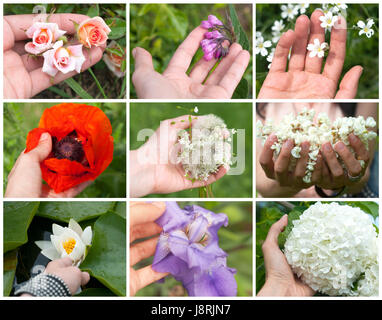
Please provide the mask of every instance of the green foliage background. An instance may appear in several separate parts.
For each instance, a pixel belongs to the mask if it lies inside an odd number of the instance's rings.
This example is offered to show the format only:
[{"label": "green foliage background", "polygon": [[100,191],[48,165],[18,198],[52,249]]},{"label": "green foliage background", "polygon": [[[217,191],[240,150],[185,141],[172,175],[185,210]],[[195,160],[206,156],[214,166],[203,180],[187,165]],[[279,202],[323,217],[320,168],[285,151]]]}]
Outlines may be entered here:
[{"label": "green foliage background", "polygon": [[[164,71],[176,49],[190,32],[200,24],[202,20],[206,20],[209,14],[215,15],[225,23],[227,20],[227,14],[229,9],[227,4],[130,4],[130,48],[141,47],[149,51],[153,57],[154,69],[160,73]],[[234,6],[240,22],[249,40],[250,45],[252,42],[252,5],[248,4],[237,4]],[[248,81],[249,91],[249,98],[252,98],[252,63],[251,61],[243,77]],[[202,50],[199,48],[191,64],[191,69],[194,63],[198,61],[203,55]],[[130,53],[130,80],[134,69],[134,59]],[[137,98],[135,90],[132,83],[130,83],[130,98]]]},{"label": "green foliage background", "polygon": [[80,202],[4,202],[4,233],[3,242],[4,246],[3,291],[4,296],[9,296],[13,291],[13,284],[15,277],[18,284],[30,278],[30,271],[37,260],[39,265],[44,260],[49,261],[45,257],[39,256],[40,250],[34,242],[40,240],[49,240],[52,232],[52,224],[55,223],[67,227],[70,217],[79,222],[83,229],[88,226],[92,227],[93,234],[92,245],[85,259],[80,266],[80,270],[89,272],[91,279],[79,295],[84,296],[126,296],[126,202]]},{"label": "green foliage background", "polygon": [[[278,202],[270,201],[264,202],[258,201],[256,204],[256,293],[262,288],[265,282],[265,272],[264,259],[262,250],[262,246],[267,236],[269,230],[272,225],[281,218],[284,214],[288,214],[288,224],[284,231],[280,234],[278,239],[280,248],[283,249],[286,238],[293,227],[293,220],[298,219],[303,212],[312,205],[316,203],[315,201],[293,202],[293,201],[285,203],[286,202]],[[366,213],[371,215],[375,218],[379,217],[379,206],[376,202],[366,201],[338,201],[339,204],[352,206],[354,207],[358,207]],[[329,202],[321,201],[324,203],[331,203]]]},{"label": "green foliage background", "polygon": [[[358,92],[356,98],[362,99],[371,98],[376,99],[379,95],[379,74],[378,70],[379,62],[379,32],[378,28],[379,18],[379,9],[378,4],[348,4],[347,13],[347,25],[348,29],[346,49],[346,57],[341,77],[352,67],[360,64],[363,68],[363,72],[359,83]],[[275,20],[282,20],[281,13],[280,4],[256,4],[256,30],[261,32],[265,40],[272,40],[271,28]],[[269,62],[259,54],[256,57],[256,95],[258,94],[265,78],[269,70],[268,68]],[[374,18],[374,23],[373,28],[375,32],[371,38],[367,38],[365,34],[358,36],[359,28],[354,28],[359,20],[365,21],[369,18]],[[322,8],[322,4],[311,4],[305,13],[309,18],[312,12],[317,8]],[[284,26],[284,30],[293,29],[297,16],[291,22],[287,22],[287,20],[283,18]],[[325,41],[330,44],[330,33],[327,32]],[[272,47],[276,47],[274,43]]]},{"label": "green foliage background", "polygon": [[[98,107],[103,110],[110,121],[112,125],[113,131],[112,135],[114,139],[114,153],[112,162],[106,170],[87,188],[76,197],[95,198],[102,198],[106,197],[121,198],[126,196],[126,104],[122,103],[83,103]],[[42,114],[45,109],[57,104],[58,103],[4,103],[4,133],[3,158],[4,164],[3,185],[6,190],[8,176],[15,163],[16,159],[25,148],[26,138],[29,131],[37,127]]]},{"label": "green foliage background", "polygon": [[[229,226],[220,228],[218,233],[219,239],[219,246],[228,254],[227,261],[227,266],[237,270],[235,277],[238,288],[237,296],[252,296],[252,209],[252,202],[177,202],[182,209],[186,205],[198,205],[203,207],[216,213],[225,213],[229,219]],[[136,296],[186,296],[187,294],[181,283],[177,281],[171,276],[165,278],[165,283],[154,283],[144,288],[137,292]],[[152,263],[152,257],[142,261],[138,264],[134,266],[134,269],[139,269]]]},{"label": "green foliage background", "polygon": [[[155,130],[159,127],[161,121],[187,114],[187,110],[177,108],[177,106],[191,110],[196,106],[198,107],[199,111],[198,115],[206,115],[212,113],[222,118],[230,129],[245,129],[245,171],[240,175],[230,175],[226,174],[224,177],[212,184],[212,188],[214,197],[238,197],[242,198],[247,197],[252,197],[252,105],[249,103],[200,103],[196,104],[186,103],[130,103],[130,150],[134,150],[140,147],[144,143],[141,141],[137,141],[137,134],[141,129],[148,128]],[[167,194],[161,194],[160,197],[198,197],[198,188]],[[236,152],[236,138],[234,134],[233,152]],[[148,197],[158,197],[158,195],[151,195]],[[133,181],[130,183],[139,183],[139,181]],[[232,167],[236,166],[233,163]]]},{"label": "green foliage background", "polygon": [[[122,99],[126,97],[126,77],[118,78],[110,71],[102,59],[98,63],[91,67],[92,70],[106,96],[104,96],[98,86],[96,85],[95,80],[89,71],[82,72],[73,77],[67,82],[62,82],[45,90],[33,97],[39,99],[43,98],[48,99],[75,98],[93,98],[98,99],[107,98]],[[74,3],[62,4],[56,4],[40,3],[34,4],[21,3],[19,4],[4,4],[4,15],[32,14],[33,8],[37,5],[45,7],[48,14],[51,12],[58,13],[69,13],[82,14],[91,17],[99,16],[103,18],[112,31],[108,36],[110,41],[115,40],[122,48],[126,48],[126,5],[122,3],[118,4],[78,4]]]}]

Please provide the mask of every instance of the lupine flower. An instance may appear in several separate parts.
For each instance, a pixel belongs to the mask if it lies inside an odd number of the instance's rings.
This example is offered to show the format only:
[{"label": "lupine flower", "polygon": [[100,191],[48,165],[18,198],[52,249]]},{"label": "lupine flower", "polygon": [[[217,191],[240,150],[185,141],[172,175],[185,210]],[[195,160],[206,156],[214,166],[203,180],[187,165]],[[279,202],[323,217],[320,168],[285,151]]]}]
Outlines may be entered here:
[{"label": "lupine flower", "polygon": [[327,50],[328,45],[326,42],[320,43],[319,39],[315,38],[313,44],[308,44],[307,49],[309,52],[310,50],[309,57],[311,57],[312,58],[316,56],[319,58],[325,57],[324,56],[326,48]]},{"label": "lupine flower", "polygon": [[35,244],[42,250],[41,254],[45,256],[50,260],[54,260],[66,257],[71,257],[74,266],[79,266],[86,256],[87,251],[87,247],[91,245],[92,239],[92,230],[90,226],[86,227],[83,231],[79,224],[74,219],[70,219],[68,227],[63,227],[54,223],[52,227],[53,234],[51,236],[51,241],[36,241]]},{"label": "lupine flower", "polygon": [[327,30],[331,31],[331,29],[338,20],[338,16],[333,16],[332,12],[329,12],[324,15],[325,16],[320,16],[319,19],[322,23],[319,25],[323,28],[324,28],[326,32]]},{"label": "lupine flower", "polygon": [[85,58],[82,51],[82,44],[63,47],[63,41],[57,41],[53,46],[53,48],[43,53],[44,61],[42,71],[48,74],[53,77],[60,71],[65,74],[74,70],[79,73],[81,72],[81,68],[83,63],[85,62]]},{"label": "lupine flower", "polygon": [[31,54],[36,55],[40,54],[51,48],[58,39],[64,35],[67,31],[60,30],[57,24],[53,23],[35,22],[32,26],[27,29],[26,33],[27,37],[32,39],[32,42],[28,42],[25,46],[25,51]]},{"label": "lupine flower", "polygon": [[364,34],[369,38],[374,34],[374,29],[373,31],[372,27],[374,23],[373,19],[369,19],[366,24],[362,21],[361,20],[357,22],[357,26],[361,29],[359,32],[360,37],[363,33]]},{"label": "lupine flower", "polygon": [[45,132],[49,133],[52,138],[52,153],[44,160],[40,164],[43,180],[57,193],[67,190],[85,181],[94,180],[106,169],[113,159],[113,145],[112,128],[109,120],[101,109],[97,107],[82,104],[64,103],[49,108],[45,110],[40,120],[38,128],[33,129],[28,133],[25,154],[32,150],[38,145],[41,135]]},{"label": "lupine flower", "polygon": [[266,56],[268,54],[268,50],[265,48],[268,48],[272,46],[272,42],[268,40],[266,41],[265,42],[263,36],[256,38],[256,44],[255,53],[256,55],[260,53],[262,56]]},{"label": "lupine flower", "polygon": [[187,206],[181,209],[176,202],[166,202],[166,212],[155,222],[164,229],[159,238],[152,266],[153,269],[158,272],[168,272],[172,274],[176,280],[181,281],[190,296],[236,296],[237,290],[237,285],[234,276],[235,270],[228,267],[226,260],[227,254],[219,247],[218,230],[223,226],[228,226],[228,219],[226,215],[222,213],[216,214],[204,208],[195,205],[191,206]]},{"label": "lupine flower", "polygon": [[298,5],[296,6],[292,4],[288,3],[290,4],[285,5],[281,5],[281,11],[282,9],[281,17],[284,19],[293,19],[298,13],[299,7]]},{"label": "lupine flower", "polygon": [[229,51],[229,47],[233,41],[232,42],[233,36],[232,31],[221,22],[217,17],[213,15],[209,15],[207,20],[202,21],[201,26],[205,29],[210,30],[204,34],[204,38],[200,44],[202,49],[204,53],[204,60],[208,61],[214,58],[217,59],[225,57]]}]

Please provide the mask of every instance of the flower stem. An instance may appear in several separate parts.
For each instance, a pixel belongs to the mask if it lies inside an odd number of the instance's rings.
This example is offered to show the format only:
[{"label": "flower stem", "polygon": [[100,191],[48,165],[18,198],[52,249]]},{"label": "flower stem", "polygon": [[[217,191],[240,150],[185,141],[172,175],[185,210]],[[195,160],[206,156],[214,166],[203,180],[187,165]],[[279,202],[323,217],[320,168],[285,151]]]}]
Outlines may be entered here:
[{"label": "flower stem", "polygon": [[96,84],[104,98],[104,99],[108,99],[108,98],[105,93],[97,78],[96,77],[91,68],[88,68],[89,73],[91,74]]}]

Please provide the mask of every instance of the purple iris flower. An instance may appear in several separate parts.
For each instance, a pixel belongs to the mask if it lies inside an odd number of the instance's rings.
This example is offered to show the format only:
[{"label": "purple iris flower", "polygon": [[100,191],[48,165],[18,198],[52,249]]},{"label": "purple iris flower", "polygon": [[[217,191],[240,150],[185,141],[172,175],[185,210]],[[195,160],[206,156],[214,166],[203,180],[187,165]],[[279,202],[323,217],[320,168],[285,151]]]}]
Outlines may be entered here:
[{"label": "purple iris flower", "polygon": [[218,240],[218,231],[220,227],[228,225],[228,217],[222,213],[216,214],[199,206],[187,206],[182,210],[176,202],[167,202],[164,214],[156,221],[163,229],[158,242],[152,267],[156,272],[168,272],[172,274],[176,280],[181,281],[188,292],[189,296],[236,296],[237,286],[234,276],[237,270],[227,267],[226,260],[227,254],[219,247]]}]

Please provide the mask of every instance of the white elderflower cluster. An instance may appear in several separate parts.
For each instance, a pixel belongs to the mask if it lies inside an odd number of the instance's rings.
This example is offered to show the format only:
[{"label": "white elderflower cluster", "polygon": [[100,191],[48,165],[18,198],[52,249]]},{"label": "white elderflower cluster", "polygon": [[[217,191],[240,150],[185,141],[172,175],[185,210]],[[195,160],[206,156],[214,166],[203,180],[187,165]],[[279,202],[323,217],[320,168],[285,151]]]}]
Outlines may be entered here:
[{"label": "white elderflower cluster", "polygon": [[336,203],[324,204],[318,202],[304,211],[298,220],[293,220],[293,227],[285,242],[284,252],[287,260],[296,275],[314,290],[332,296],[377,296],[379,287],[378,260],[378,240],[376,231],[368,215],[358,208]]},{"label": "white elderflower cluster", "polygon": [[212,114],[209,115],[198,117],[196,121],[192,124],[192,130],[181,130],[178,135],[178,143],[181,149],[178,155],[178,163],[181,163],[185,171],[185,175],[188,179],[193,180],[207,181],[210,175],[217,172],[222,165],[228,169],[232,163],[231,158],[231,134],[237,133],[234,129],[228,130],[226,125],[222,119]]},{"label": "white elderflower cluster", "polygon": [[[292,170],[295,165],[298,158],[300,159],[301,143],[307,140],[310,144],[309,157],[303,181],[310,184],[312,173],[313,173],[322,144],[329,141],[333,147],[340,140],[346,145],[353,154],[355,154],[349,142],[348,137],[351,133],[358,136],[368,150],[369,140],[375,139],[377,135],[374,131],[368,131],[377,125],[375,121],[371,116],[365,120],[362,116],[356,117],[348,117],[338,118],[332,124],[326,113],[320,113],[317,117],[317,123],[314,122],[315,110],[305,108],[296,116],[292,113],[285,116],[280,123],[275,125],[271,119],[266,121],[264,125],[261,121],[257,121],[256,130],[257,138],[261,138],[263,144],[271,133],[274,133],[278,139],[271,147],[274,151],[275,158],[277,158],[285,141],[292,138],[296,146],[290,151],[293,157],[289,169]],[[364,161],[359,160],[362,167],[365,165]]]}]

